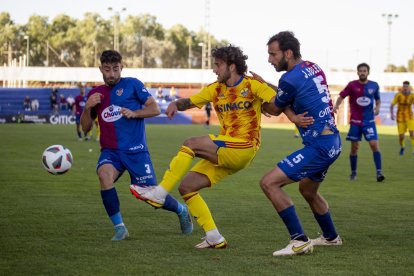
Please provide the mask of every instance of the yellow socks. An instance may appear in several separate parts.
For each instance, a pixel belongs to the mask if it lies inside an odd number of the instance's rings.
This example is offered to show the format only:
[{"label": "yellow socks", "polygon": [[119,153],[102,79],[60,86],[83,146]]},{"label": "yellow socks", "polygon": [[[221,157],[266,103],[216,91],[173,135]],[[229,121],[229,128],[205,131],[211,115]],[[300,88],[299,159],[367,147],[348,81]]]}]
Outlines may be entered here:
[{"label": "yellow socks", "polygon": [[176,156],[172,160],[170,163],[169,168],[164,174],[163,178],[160,184],[167,192],[171,192],[176,185],[180,180],[189,170],[193,160],[196,154],[189,148],[185,146],[181,146],[180,150]]},{"label": "yellow socks", "polygon": [[196,218],[197,222],[203,229],[206,232],[217,228],[213,219],[210,211],[207,205],[203,199],[199,194],[198,192],[192,192],[182,196],[188,207],[192,216]]}]

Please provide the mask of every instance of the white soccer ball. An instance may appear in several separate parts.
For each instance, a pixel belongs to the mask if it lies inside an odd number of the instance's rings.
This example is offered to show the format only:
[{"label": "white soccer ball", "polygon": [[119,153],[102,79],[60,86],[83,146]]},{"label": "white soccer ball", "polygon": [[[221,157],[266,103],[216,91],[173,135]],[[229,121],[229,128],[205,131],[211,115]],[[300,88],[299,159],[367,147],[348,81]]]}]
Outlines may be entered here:
[{"label": "white soccer ball", "polygon": [[42,162],[45,169],[50,173],[55,175],[62,174],[66,173],[71,167],[73,162],[73,158],[70,150],[61,145],[52,145],[45,149],[42,156]]}]

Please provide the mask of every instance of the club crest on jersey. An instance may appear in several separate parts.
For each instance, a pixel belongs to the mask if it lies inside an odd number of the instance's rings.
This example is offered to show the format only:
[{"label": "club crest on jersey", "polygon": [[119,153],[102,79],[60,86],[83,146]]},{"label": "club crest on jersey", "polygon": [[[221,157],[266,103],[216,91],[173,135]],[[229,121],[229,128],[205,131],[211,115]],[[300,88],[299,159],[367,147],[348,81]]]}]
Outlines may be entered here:
[{"label": "club crest on jersey", "polygon": [[374,89],[368,89],[368,94],[372,95],[375,91]]},{"label": "club crest on jersey", "polygon": [[101,116],[105,122],[113,122],[119,120],[122,116],[121,111],[121,107],[115,105],[111,105],[109,106],[103,110]]},{"label": "club crest on jersey", "polygon": [[117,96],[121,96],[123,93],[123,88],[120,88],[116,90],[116,94]]},{"label": "club crest on jersey", "polygon": [[243,97],[247,97],[248,93],[249,93],[249,89],[247,88],[243,88],[240,92],[240,93]]}]

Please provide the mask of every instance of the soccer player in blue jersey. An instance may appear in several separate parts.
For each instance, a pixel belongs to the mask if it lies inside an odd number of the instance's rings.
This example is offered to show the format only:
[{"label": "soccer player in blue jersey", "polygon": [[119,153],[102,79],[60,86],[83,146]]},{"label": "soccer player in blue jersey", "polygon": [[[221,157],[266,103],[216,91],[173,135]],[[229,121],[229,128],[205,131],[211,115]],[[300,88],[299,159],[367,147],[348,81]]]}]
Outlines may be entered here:
[{"label": "soccer player in blue jersey", "polygon": [[357,175],[357,164],[359,144],[363,135],[368,142],[373,153],[373,157],[376,169],[377,182],[382,182],[385,178],[382,173],[381,154],[379,148],[378,137],[375,122],[375,116],[379,114],[381,101],[380,102],[379,84],[368,79],[370,69],[369,65],[365,63],[360,63],[357,67],[358,80],[351,81],[339,95],[335,104],[333,111],[336,112],[343,101],[345,97],[349,96],[350,112],[350,128],[346,140],[351,141],[350,163],[351,167],[351,171],[350,180],[355,180]]},{"label": "soccer player in blue jersey", "polygon": [[[115,234],[111,240],[122,240],[130,236],[121,216],[119,199],[114,184],[121,176],[125,170],[130,174],[131,184],[142,186],[156,185],[157,181],[148,149],[146,138],[144,118],[160,115],[160,109],[155,100],[147,90],[142,82],[135,78],[121,78],[122,66],[122,57],[117,51],[105,50],[100,57],[101,64],[100,68],[105,84],[92,89],[88,95],[88,99],[81,117],[81,125],[85,133],[90,131],[97,116],[100,128],[100,137],[101,153],[97,165],[97,172],[100,183],[102,200],[107,213],[115,228]],[[191,234],[193,227],[192,222],[186,205],[180,203],[168,193],[164,204],[158,207],[177,213],[183,234]]]},{"label": "soccer player in blue jersey", "polygon": [[[267,43],[268,49],[268,61],[275,68],[277,72],[286,71],[279,80],[277,95],[268,103],[264,103],[262,107],[265,112],[277,116],[289,107],[297,114],[306,113],[314,119],[314,123],[306,128],[298,127],[304,146],[303,148],[287,156],[272,169],[264,175],[260,182],[260,186],[269,199],[288,229],[291,241],[285,248],[273,252],[274,256],[296,255],[313,252],[313,245],[341,245],[342,241],[336,230],[330,214],[328,203],[318,191],[320,185],[326,175],[328,168],[338,157],[341,151],[341,143],[340,136],[335,124],[332,109],[332,104],[324,72],[317,64],[301,59],[300,44],[292,32],[285,31],[272,36]],[[310,240],[305,233],[295,210],[294,204],[288,195],[281,187],[299,181],[299,191],[308,203],[323,233],[320,237]]]}]

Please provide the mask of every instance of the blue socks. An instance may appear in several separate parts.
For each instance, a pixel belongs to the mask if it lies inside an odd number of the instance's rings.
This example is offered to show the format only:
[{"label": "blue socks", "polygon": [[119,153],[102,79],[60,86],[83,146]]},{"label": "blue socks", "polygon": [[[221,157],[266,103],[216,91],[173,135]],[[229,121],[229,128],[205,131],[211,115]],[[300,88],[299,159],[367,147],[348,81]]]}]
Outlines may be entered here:
[{"label": "blue socks", "polygon": [[278,213],[281,218],[285,224],[290,234],[291,241],[292,240],[298,240],[307,241],[308,239],[303,230],[298,217],[296,213],[294,205],[293,205]]},{"label": "blue socks", "polygon": [[[108,190],[101,190],[101,197],[106,211],[114,226],[123,225],[123,221],[122,216],[120,212],[120,204],[117,193],[115,187]],[[175,198],[168,194],[166,198],[165,197],[165,202],[161,209],[163,209],[179,214],[181,214],[183,210],[183,206]]]},{"label": "blue socks", "polygon": [[358,156],[356,155],[350,155],[350,161],[351,171],[352,173],[356,173],[357,167],[357,162]]},{"label": "blue socks", "polygon": [[373,152],[373,156],[376,169],[377,172],[381,172],[382,170],[381,158],[381,154],[378,150],[377,152]]},{"label": "blue socks", "polygon": [[169,194],[168,194],[165,199],[164,205],[162,206],[162,210],[163,209],[179,214],[181,214],[183,207],[181,203],[180,203],[173,197]]},{"label": "blue socks", "polygon": [[120,204],[117,193],[115,187],[108,190],[101,190],[101,197],[106,211],[114,226],[118,225],[123,224],[122,215],[121,217],[120,208]]},{"label": "blue socks", "polygon": [[335,239],[338,235],[337,233],[333,222],[329,211],[323,215],[321,215],[314,213],[314,216],[318,223],[323,233],[323,235],[327,240]]}]

